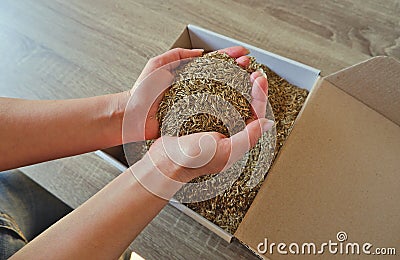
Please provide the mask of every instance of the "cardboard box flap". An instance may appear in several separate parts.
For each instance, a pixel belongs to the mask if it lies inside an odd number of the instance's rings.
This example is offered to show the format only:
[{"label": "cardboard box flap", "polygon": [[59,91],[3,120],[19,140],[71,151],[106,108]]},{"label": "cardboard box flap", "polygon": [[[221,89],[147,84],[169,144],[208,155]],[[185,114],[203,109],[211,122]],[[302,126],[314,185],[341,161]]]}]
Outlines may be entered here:
[{"label": "cardboard box flap", "polygon": [[399,62],[392,58],[382,56],[380,57],[376,57],[359,64],[325,77],[326,80],[361,101],[397,124],[400,125],[400,62]]},{"label": "cardboard box flap", "polygon": [[[305,242],[322,243],[331,240],[337,243],[336,234],[340,231],[346,231],[349,241],[369,242],[377,246],[393,247],[400,243],[399,235],[400,229],[400,208],[398,204],[400,200],[400,127],[382,115],[324,79],[312,92],[291,133],[266,178],[253,203],[235,234],[237,238],[255,250],[267,238],[270,243],[288,243],[296,242],[300,244]],[[340,78],[345,76],[352,77],[345,70],[329,80],[338,84],[344,82],[351,86],[351,81]],[[392,62],[379,59],[371,62],[385,64]],[[278,259],[283,256],[276,253],[270,259]],[[296,259],[310,257],[307,255],[297,255]],[[360,73],[364,79],[371,80],[364,73]],[[395,83],[394,78],[385,78],[389,82]],[[359,84],[364,84],[363,79],[356,79]],[[357,67],[349,68],[356,73]],[[368,68],[372,64],[367,62]],[[374,71],[380,71],[376,67]]]},{"label": "cardboard box flap", "polygon": [[171,49],[174,48],[184,48],[191,49],[193,48],[189,33],[188,29],[186,26],[185,28],[180,35],[175,41],[174,43],[171,47]]}]

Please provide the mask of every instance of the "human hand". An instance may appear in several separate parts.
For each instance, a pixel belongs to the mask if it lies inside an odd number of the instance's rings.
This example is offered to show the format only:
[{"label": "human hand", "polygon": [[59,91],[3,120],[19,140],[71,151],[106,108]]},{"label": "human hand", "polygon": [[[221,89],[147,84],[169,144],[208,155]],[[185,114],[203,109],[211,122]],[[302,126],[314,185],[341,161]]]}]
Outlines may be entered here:
[{"label": "human hand", "polygon": [[[263,132],[269,130],[273,125],[273,121],[267,120],[265,117],[267,101],[268,84],[266,76],[262,71],[257,71],[252,73],[250,79],[253,85],[251,93],[252,97],[251,105],[253,117],[246,122],[246,127],[240,132],[228,138],[221,134],[216,132],[205,132],[192,134],[179,137],[163,136],[155,141],[143,159],[149,164],[151,163],[158,171],[172,180],[171,183],[175,182],[175,186],[179,183],[186,183],[192,179],[202,175],[220,172],[228,168],[235,162],[241,158],[250,148],[254,147]],[[154,180],[153,183],[158,181]]]},{"label": "human hand", "polygon": [[[141,73],[132,89],[128,92],[130,99],[125,111],[123,133],[124,138],[123,142],[143,141],[144,140],[155,139],[160,136],[159,129],[159,124],[156,118],[156,114],[160,103],[166,90],[169,86],[173,79],[173,74],[170,72],[179,65],[182,60],[197,57],[203,53],[203,49],[195,49],[191,50],[187,49],[178,48],[167,51],[163,54],[150,59]],[[250,59],[246,56],[249,52],[246,48],[239,46],[219,50],[219,52],[223,52],[234,58],[240,66],[245,67],[249,65]],[[129,133],[127,132],[129,128]]]}]

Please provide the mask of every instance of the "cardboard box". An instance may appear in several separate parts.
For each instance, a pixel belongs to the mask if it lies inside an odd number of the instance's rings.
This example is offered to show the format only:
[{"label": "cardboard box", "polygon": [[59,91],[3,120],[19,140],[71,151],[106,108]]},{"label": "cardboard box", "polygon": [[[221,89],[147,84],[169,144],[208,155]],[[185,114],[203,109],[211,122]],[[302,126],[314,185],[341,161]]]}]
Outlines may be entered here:
[{"label": "cardboard box", "polygon": [[[305,65],[201,28],[189,24],[171,47],[198,48],[214,50],[236,45],[243,45],[251,51],[250,55],[256,57],[257,61],[266,65],[293,84],[311,91],[303,108],[295,122],[293,129],[275,160],[259,192],[234,236],[254,251],[260,253],[274,243],[273,252],[269,250],[262,256],[275,259],[296,254],[296,259],[310,257],[308,253],[301,254],[304,243],[315,243],[317,252],[322,250],[321,245],[330,240],[345,248],[349,242],[357,242],[362,246],[366,243],[371,243],[370,253],[378,247],[394,248],[400,251],[400,176],[400,63],[389,57],[377,57],[325,77],[320,77],[320,71]],[[233,237],[184,206],[172,201],[171,203],[202,223],[228,241]],[[349,258],[358,258],[366,254],[360,246],[360,254],[350,254]],[[296,243],[300,246],[298,255],[294,244],[292,253],[289,249],[290,243]],[[330,258],[331,254],[326,246],[321,256]],[[285,254],[278,252],[278,243],[285,243],[286,247],[279,250]],[[347,253],[338,251],[335,255],[341,255]]]}]

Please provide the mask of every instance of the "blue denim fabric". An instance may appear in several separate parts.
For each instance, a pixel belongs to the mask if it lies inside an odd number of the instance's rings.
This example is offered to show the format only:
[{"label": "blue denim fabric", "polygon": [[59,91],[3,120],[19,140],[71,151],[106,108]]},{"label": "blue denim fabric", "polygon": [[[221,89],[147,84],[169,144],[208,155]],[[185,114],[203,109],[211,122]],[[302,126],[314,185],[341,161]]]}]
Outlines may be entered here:
[{"label": "blue denim fabric", "polygon": [[22,232],[18,226],[12,218],[8,214],[4,213],[0,213],[0,259],[7,259],[15,253],[25,245],[27,241]]},{"label": "blue denim fabric", "polygon": [[59,219],[71,211],[71,208],[67,206],[34,182],[22,173],[18,171],[0,172],[0,259],[6,259],[20,249],[29,241],[42,232]]}]

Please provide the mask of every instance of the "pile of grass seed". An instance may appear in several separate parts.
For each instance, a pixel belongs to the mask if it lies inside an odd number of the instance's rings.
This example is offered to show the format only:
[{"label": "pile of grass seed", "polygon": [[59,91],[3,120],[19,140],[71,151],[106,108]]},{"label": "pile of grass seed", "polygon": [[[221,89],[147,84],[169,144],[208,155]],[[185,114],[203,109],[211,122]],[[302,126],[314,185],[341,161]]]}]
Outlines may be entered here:
[{"label": "pile of grass seed", "polygon": [[[177,134],[180,136],[199,132],[212,131],[216,131],[228,136],[242,130],[243,125],[233,120],[232,110],[237,111],[240,115],[241,119],[245,121],[251,117],[250,103],[251,99],[250,95],[251,85],[248,79],[249,75],[247,71],[237,66],[235,60],[224,54],[214,52],[206,54],[202,57],[197,58],[179,67],[175,72],[175,79],[173,84],[166,92],[159,106],[158,112],[156,116],[161,126],[161,133],[175,136]],[[215,105],[219,103],[217,99],[224,100],[233,106],[231,109],[223,106],[215,107],[210,107],[209,111],[217,109],[219,117],[206,113],[198,112],[211,103]],[[170,108],[186,98],[186,102],[180,102],[178,111],[171,113]],[[183,117],[189,114],[194,115],[185,121]],[[180,125],[175,124],[178,121],[183,123]],[[227,125],[231,127],[228,132]],[[221,118],[225,120],[225,125],[222,121]]]},{"label": "pile of grass seed", "polygon": [[[185,204],[190,208],[233,235],[250,206],[262,184],[262,180],[255,187],[249,188],[246,184],[249,180],[250,176],[256,166],[256,162],[259,158],[261,149],[270,149],[267,155],[267,159],[271,164],[274,157],[279,151],[290,131],[294,121],[306,99],[308,91],[292,85],[265,66],[256,62],[253,57],[249,67],[245,70],[241,68],[234,59],[225,54],[211,52],[180,66],[176,71],[175,80],[171,87],[167,90],[161,103],[157,114],[157,118],[160,124],[162,134],[177,135],[181,136],[198,132],[211,131],[216,131],[228,136],[243,129],[244,124],[236,124],[236,120],[224,122],[216,116],[205,113],[199,113],[184,119],[169,112],[176,102],[190,96],[197,100],[193,103],[188,99],[181,108],[184,112],[185,109],[195,111],[197,105],[203,101],[207,101],[207,97],[211,95],[221,97],[231,103],[244,122],[251,117],[250,103],[251,99],[250,95],[251,87],[249,80],[249,74],[260,68],[267,74],[269,85],[269,100],[275,119],[276,137],[270,135],[262,140],[248,153],[249,157],[242,173],[229,189],[222,194],[208,200]],[[211,178],[215,175],[198,177],[192,182],[200,182]],[[218,60],[230,64],[230,66],[216,66]],[[229,111],[221,111],[223,117],[229,119]],[[275,139],[266,147],[260,142],[266,142],[271,139]],[[177,128],[176,122],[182,122]],[[266,168],[264,172],[268,170],[269,163]]]}]

